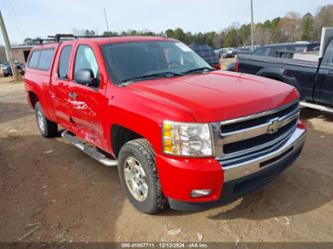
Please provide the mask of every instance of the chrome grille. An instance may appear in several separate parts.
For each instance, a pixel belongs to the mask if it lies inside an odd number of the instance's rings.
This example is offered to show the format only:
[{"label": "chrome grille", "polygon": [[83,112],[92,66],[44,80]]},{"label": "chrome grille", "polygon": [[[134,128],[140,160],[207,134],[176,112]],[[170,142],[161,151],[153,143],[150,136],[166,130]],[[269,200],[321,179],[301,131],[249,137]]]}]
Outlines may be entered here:
[{"label": "chrome grille", "polygon": [[297,122],[299,115],[299,102],[297,101],[275,109],[267,111],[249,116],[225,121],[218,123],[214,123],[212,127],[215,134],[215,150],[218,160],[222,162],[224,167],[233,165],[233,164],[248,160],[272,151],[277,149],[285,143],[295,130],[297,126]]}]

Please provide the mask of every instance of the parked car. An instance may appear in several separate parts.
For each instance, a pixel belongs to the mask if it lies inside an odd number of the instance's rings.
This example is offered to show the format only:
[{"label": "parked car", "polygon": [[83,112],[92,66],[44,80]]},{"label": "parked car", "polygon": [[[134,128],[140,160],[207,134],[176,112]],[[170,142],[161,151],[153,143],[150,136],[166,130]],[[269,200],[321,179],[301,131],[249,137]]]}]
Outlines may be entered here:
[{"label": "parked car", "polygon": [[[9,64],[7,64],[2,68],[4,77],[12,76],[13,75],[12,70]],[[15,64],[16,68],[19,74],[24,75],[25,71],[25,68],[23,64]]]},{"label": "parked car", "polygon": [[304,106],[326,111],[333,112],[333,38],[326,45],[322,44],[326,48],[322,58],[314,61],[308,60],[299,60],[282,58],[278,58],[258,56],[247,56],[245,55],[239,56],[235,65],[235,71],[245,73],[257,75],[281,81],[293,86],[298,90],[301,96],[302,104]]},{"label": "parked car", "polygon": [[244,54],[251,54],[253,51],[251,47],[249,46],[245,46],[247,47],[240,47],[235,50],[235,54],[237,55]]},{"label": "parked car", "polygon": [[37,124],[42,135],[46,137],[58,136],[58,124],[66,129],[61,133],[64,138],[88,155],[107,166],[117,166],[122,189],[134,206],[145,213],[155,213],[168,207],[184,210],[199,208],[221,204],[239,197],[264,185],[289,166],[299,155],[304,144],[306,130],[299,118],[299,96],[295,88],[272,80],[254,76],[239,77],[238,73],[216,71],[190,48],[177,40],[154,37],[114,37],[112,38],[85,38],[40,45],[33,48],[30,54],[26,70],[25,83],[27,100],[35,111]]},{"label": "parked car", "polygon": [[318,51],[320,46],[320,43],[316,42],[297,42],[293,43],[285,43],[266,45],[260,47],[256,49],[252,52],[252,55],[261,56],[279,57],[284,58],[292,58],[294,53],[306,52],[313,51]]},{"label": "parked car", "polygon": [[219,58],[231,58],[235,57],[236,53],[236,52],[235,48],[233,48],[229,47],[231,48],[222,48],[218,50],[216,50],[217,54],[218,52]]},{"label": "parked car", "polygon": [[199,44],[197,45],[190,45],[189,47],[195,51],[200,57],[206,61],[209,65],[218,70],[220,69],[220,64],[218,56],[215,53],[213,49],[213,48],[206,44]]}]

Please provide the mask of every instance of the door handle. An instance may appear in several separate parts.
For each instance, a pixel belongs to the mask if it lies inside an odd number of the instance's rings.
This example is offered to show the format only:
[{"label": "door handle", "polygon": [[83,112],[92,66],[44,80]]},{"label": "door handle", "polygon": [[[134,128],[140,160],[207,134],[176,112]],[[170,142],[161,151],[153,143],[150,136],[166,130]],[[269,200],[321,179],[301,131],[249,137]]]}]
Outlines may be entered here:
[{"label": "door handle", "polygon": [[71,92],[70,91],[69,96],[71,99],[76,99],[77,98],[77,94],[75,92]]}]

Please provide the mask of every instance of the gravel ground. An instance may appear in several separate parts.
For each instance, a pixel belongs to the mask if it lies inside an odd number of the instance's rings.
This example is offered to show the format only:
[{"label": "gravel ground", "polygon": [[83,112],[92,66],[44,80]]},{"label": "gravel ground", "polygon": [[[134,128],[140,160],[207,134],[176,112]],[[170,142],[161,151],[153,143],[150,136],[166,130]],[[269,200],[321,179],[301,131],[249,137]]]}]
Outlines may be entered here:
[{"label": "gravel ground", "polygon": [[62,138],[46,139],[39,135],[35,122],[33,112],[26,103],[24,95],[24,84],[20,83],[8,83],[1,79],[0,85],[0,241],[27,241],[31,242],[44,241],[104,242],[109,241],[156,241],[249,242],[267,241],[272,242],[282,241],[287,242],[333,242],[333,116],[308,109],[302,110],[302,116],[309,130],[306,146],[300,158],[287,170],[265,187],[228,205],[199,212],[185,213],[171,210],[155,216],[145,215],[132,207],[121,191],[116,168],[108,168],[101,165],[64,141]]}]

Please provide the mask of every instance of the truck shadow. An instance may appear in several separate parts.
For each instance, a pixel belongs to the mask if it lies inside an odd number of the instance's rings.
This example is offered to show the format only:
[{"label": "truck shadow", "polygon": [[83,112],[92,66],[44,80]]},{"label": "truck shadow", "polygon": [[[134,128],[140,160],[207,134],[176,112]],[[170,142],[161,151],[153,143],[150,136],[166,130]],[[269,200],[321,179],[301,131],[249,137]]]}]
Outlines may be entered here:
[{"label": "truck shadow", "polygon": [[301,118],[305,120],[313,118],[317,118],[324,121],[333,122],[333,115],[332,113],[324,112],[321,111],[308,108],[302,108],[301,111]]},{"label": "truck shadow", "polygon": [[33,113],[33,109],[32,111],[27,104],[19,103],[6,103],[0,102],[0,123],[2,123],[15,120],[32,114]]}]

